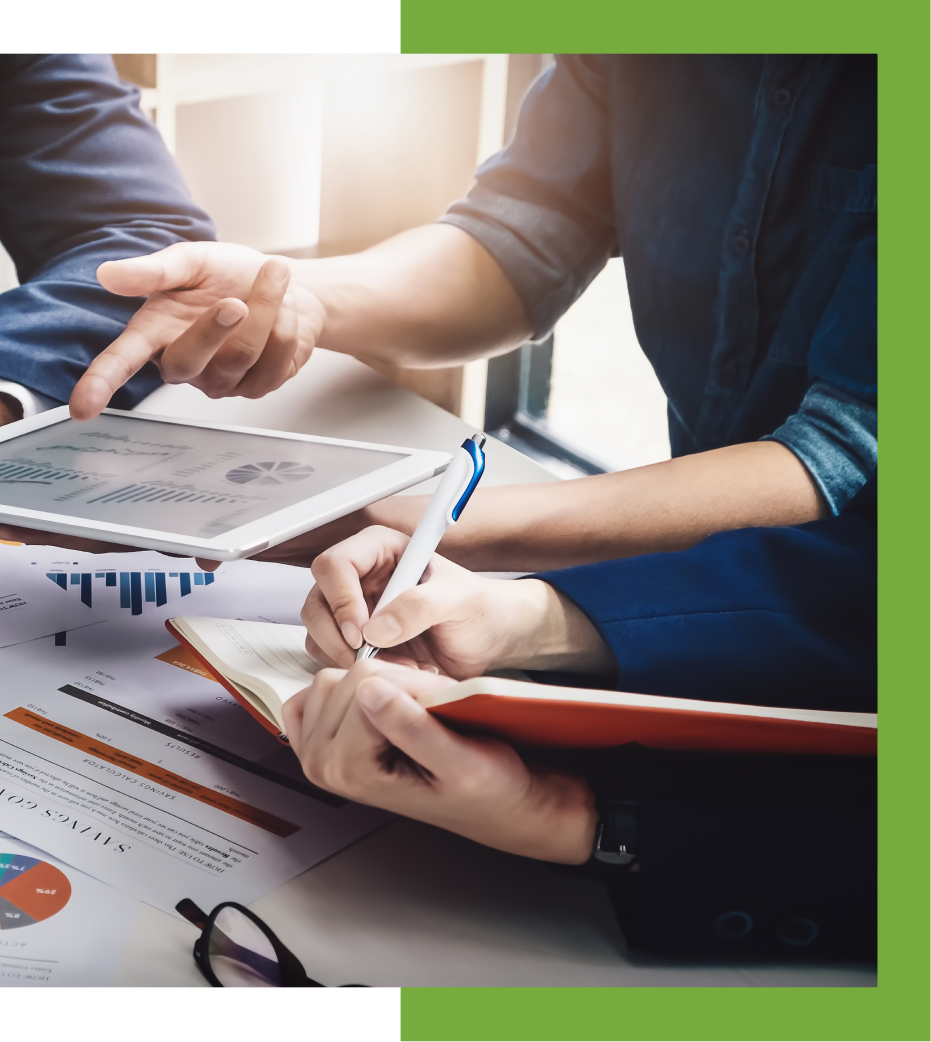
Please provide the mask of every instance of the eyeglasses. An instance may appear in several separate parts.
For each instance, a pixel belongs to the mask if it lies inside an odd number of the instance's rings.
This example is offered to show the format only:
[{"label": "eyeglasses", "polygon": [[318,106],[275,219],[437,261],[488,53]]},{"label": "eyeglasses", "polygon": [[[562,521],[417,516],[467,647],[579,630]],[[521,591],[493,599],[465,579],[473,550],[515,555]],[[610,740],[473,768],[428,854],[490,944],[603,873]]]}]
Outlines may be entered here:
[{"label": "eyeglasses", "polygon": [[[193,949],[194,960],[201,973],[213,987],[325,987],[318,982],[308,977],[301,963],[281,942],[266,924],[245,907],[234,902],[220,903],[208,916],[191,899],[183,899],[175,909],[202,932]],[[366,985],[343,985],[347,987],[362,987]]]}]

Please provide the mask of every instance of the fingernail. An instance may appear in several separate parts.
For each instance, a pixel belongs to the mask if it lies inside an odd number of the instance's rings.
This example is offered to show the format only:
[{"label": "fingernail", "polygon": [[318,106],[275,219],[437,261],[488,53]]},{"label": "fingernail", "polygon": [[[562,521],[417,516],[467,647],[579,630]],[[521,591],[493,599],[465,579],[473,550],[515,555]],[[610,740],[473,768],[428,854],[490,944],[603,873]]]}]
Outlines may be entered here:
[{"label": "fingernail", "polygon": [[389,646],[400,637],[402,630],[398,621],[392,615],[376,615],[365,627],[364,632],[366,639],[371,643],[377,646]]},{"label": "fingernail", "polygon": [[419,664],[420,671],[423,671],[438,675],[439,671],[438,667],[432,664],[427,663]]},{"label": "fingernail", "polygon": [[357,626],[352,622],[347,620],[340,625],[341,632],[346,642],[352,649],[357,650],[361,647],[363,641],[361,632]]},{"label": "fingernail", "polygon": [[278,283],[283,283],[289,276],[289,268],[287,264],[279,260],[272,260],[266,263],[265,272],[266,276],[272,281]]},{"label": "fingernail", "polygon": [[223,305],[217,313],[216,321],[220,326],[227,327],[232,326],[242,318],[242,314],[241,310],[231,305]]},{"label": "fingernail", "polygon": [[357,690],[357,698],[364,708],[373,713],[379,712],[389,702],[403,693],[401,689],[380,677],[371,677],[361,682]]}]

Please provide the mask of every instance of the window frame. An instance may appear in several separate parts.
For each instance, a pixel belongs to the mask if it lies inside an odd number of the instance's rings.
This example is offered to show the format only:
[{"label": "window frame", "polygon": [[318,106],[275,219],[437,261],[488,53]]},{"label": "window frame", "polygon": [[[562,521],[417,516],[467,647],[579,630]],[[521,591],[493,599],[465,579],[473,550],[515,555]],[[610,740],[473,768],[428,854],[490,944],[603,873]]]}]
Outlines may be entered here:
[{"label": "window frame", "polygon": [[553,333],[539,342],[528,342],[513,351],[489,359],[486,392],[484,424],[486,432],[542,463],[554,460],[567,465],[585,475],[596,475],[609,472],[611,468],[553,432],[546,418],[551,386],[554,337]]}]

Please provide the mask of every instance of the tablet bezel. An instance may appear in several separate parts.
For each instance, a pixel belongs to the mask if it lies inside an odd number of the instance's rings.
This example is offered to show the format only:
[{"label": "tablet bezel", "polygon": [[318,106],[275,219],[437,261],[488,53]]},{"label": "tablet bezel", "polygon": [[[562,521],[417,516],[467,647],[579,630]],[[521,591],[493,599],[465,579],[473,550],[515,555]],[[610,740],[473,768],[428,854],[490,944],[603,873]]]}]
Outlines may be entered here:
[{"label": "tablet bezel", "polygon": [[[104,408],[103,413],[120,417],[299,441],[356,448],[406,456],[374,471],[210,539],[201,539],[183,534],[111,523],[0,504],[0,522],[57,534],[100,539],[153,550],[184,554],[219,561],[231,561],[248,557],[443,472],[452,458],[449,453],[192,420],[182,418]],[[63,406],[0,428],[0,444],[71,418],[67,407]]]}]

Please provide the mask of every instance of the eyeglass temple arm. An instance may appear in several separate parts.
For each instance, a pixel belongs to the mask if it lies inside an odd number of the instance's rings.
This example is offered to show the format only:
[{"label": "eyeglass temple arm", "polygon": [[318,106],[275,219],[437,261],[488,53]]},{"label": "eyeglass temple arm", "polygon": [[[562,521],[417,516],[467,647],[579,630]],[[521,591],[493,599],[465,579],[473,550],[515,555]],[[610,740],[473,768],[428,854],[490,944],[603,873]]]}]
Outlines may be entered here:
[{"label": "eyeglass temple arm", "polygon": [[177,911],[186,919],[198,928],[203,929],[206,925],[209,916],[198,907],[191,899],[184,898],[175,906]]}]

